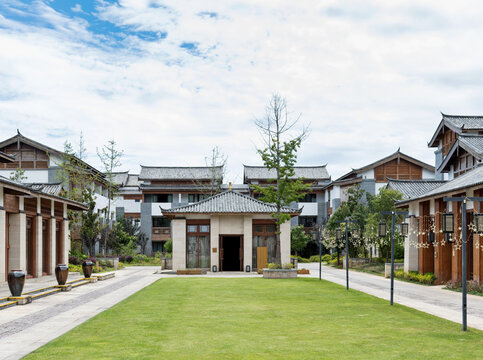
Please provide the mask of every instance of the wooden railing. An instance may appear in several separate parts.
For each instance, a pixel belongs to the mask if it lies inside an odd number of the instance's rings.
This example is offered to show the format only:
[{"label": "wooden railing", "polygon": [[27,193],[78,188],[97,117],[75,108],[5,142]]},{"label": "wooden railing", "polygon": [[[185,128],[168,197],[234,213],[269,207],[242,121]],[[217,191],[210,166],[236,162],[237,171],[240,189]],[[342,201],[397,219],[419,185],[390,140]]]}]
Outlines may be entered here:
[{"label": "wooden railing", "polygon": [[152,231],[151,238],[152,241],[162,241],[169,240],[171,237],[171,228],[169,227],[152,227]]}]

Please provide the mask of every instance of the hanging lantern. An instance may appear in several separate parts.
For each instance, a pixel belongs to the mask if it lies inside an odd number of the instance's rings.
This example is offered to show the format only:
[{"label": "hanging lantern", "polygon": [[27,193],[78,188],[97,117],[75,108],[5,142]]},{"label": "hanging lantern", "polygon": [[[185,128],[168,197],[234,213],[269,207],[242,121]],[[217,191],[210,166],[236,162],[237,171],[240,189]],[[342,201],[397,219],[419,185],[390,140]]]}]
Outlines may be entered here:
[{"label": "hanging lantern", "polygon": [[385,222],[380,222],[378,225],[378,236],[382,238],[382,237],[386,237],[387,233],[387,226]]},{"label": "hanging lantern", "polygon": [[359,235],[359,230],[358,228],[354,228],[351,232],[352,237],[358,238],[360,234]]},{"label": "hanging lantern", "polygon": [[340,229],[336,229],[336,240],[341,240],[342,238],[342,230]]},{"label": "hanging lantern", "polygon": [[443,232],[448,234],[450,233],[454,233],[454,214],[452,213],[444,213],[443,216]]},{"label": "hanging lantern", "polygon": [[446,240],[448,243],[452,243],[453,242],[450,234],[448,233],[444,234],[446,235]]},{"label": "hanging lantern", "polygon": [[474,217],[475,221],[476,233],[481,234],[483,234],[483,213],[478,213],[480,214],[475,214]]},{"label": "hanging lantern", "polygon": [[428,237],[429,242],[432,244],[435,242],[435,233],[433,232],[429,232]]},{"label": "hanging lantern", "polygon": [[400,232],[402,236],[406,236],[408,235],[409,225],[408,223],[401,223],[400,226]]}]

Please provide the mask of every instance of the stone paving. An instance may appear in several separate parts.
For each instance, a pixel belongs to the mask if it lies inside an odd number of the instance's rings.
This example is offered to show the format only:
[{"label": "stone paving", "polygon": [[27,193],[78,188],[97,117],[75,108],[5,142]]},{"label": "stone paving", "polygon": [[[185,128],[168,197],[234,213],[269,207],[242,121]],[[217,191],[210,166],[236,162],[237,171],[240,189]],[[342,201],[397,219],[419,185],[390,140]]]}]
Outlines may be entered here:
[{"label": "stone paving", "polygon": [[[111,307],[132,294],[159,279],[160,275],[153,274],[159,268],[149,267],[129,267],[116,272],[116,277],[106,280],[84,285],[73,289],[69,292],[63,292],[39,299],[27,305],[13,307],[0,311],[0,359],[19,359],[41,346],[63,334],[97,314]],[[49,283],[46,278],[41,281],[29,281],[27,288],[33,289],[54,284],[55,280]]]},{"label": "stone paving", "polygon": [[[394,302],[400,304],[443,318],[462,324],[462,295],[461,293],[443,289],[443,286],[427,286],[395,280],[394,285]],[[380,298],[390,300],[390,280],[383,277],[366,273],[355,271],[349,271],[349,287],[356,290],[367,293]],[[467,316],[468,326],[478,329],[483,330],[483,297],[474,295],[467,295]],[[322,279],[346,286],[346,271],[327,266],[322,266]],[[299,268],[306,268],[310,270],[310,275],[298,275],[318,278],[319,272],[319,263],[305,263],[299,264]]]}]

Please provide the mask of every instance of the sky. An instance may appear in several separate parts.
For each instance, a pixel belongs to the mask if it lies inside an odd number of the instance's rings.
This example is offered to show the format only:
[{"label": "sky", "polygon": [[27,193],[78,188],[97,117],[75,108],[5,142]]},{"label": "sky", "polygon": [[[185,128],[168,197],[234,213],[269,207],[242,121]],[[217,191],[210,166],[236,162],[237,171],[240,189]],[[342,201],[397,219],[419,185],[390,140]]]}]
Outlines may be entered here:
[{"label": "sky", "polygon": [[139,172],[140,165],[163,166],[203,166],[213,147],[217,146],[228,157],[226,181],[243,182],[243,165],[262,165],[256,149],[263,146],[263,141],[253,121],[264,118],[270,98],[275,92],[286,99],[290,116],[300,120],[290,137],[309,124],[311,131],[298,152],[298,165],[326,165],[332,179],[393,153],[398,150],[434,165],[434,150],[426,146],[441,119],[441,114],[483,114],[483,6],[482,2],[370,0],[298,1],[266,0],[262,1],[62,0],[1,0],[0,5],[0,140],[14,136],[18,128],[23,135],[59,150],[67,140],[76,148],[82,131],[90,164],[101,167],[95,150],[113,139],[124,153],[119,171]]}]

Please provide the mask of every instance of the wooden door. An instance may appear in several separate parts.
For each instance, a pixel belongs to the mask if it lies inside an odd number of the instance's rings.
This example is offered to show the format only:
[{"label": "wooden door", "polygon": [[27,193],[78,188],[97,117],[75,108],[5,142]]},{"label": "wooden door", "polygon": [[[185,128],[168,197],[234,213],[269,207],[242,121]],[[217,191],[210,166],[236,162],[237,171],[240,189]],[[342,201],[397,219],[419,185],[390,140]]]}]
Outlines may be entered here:
[{"label": "wooden door", "polygon": [[257,247],[257,270],[265,268],[268,266],[268,247]]},{"label": "wooden door", "polygon": [[5,215],[6,220],[5,239],[5,281],[9,280],[8,279],[9,261],[9,247],[10,249],[9,240],[9,213],[6,212],[6,217]]},{"label": "wooden door", "polygon": [[224,257],[223,240],[223,236],[219,236],[219,271],[223,271],[223,261]]},{"label": "wooden door", "polygon": [[243,267],[244,263],[244,259],[243,242],[243,236],[244,235],[240,236],[239,257],[240,267],[240,271],[244,271]]}]

